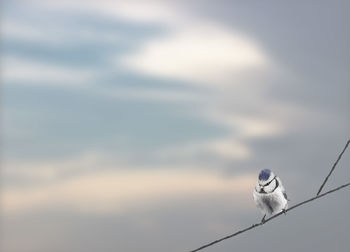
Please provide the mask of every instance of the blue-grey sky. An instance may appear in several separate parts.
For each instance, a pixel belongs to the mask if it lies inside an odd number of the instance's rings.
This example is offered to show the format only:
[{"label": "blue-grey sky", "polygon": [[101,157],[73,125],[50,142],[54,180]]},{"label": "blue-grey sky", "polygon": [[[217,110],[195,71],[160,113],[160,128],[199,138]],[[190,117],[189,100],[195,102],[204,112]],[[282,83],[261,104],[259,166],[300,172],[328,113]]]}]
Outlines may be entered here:
[{"label": "blue-grey sky", "polygon": [[[282,178],[292,205],[314,194],[350,135],[349,109],[350,105],[350,32],[348,28],[350,9],[348,1],[117,1],[60,1],[17,0],[2,2],[1,13],[1,105],[2,127],[1,206],[1,252],[146,251],[187,251],[260,220],[261,215],[254,205],[252,194],[259,170],[269,168]],[[345,250],[350,247],[348,213],[350,209],[348,189],[296,210],[260,228],[211,248],[206,251],[270,251],[271,246],[287,251],[314,251]],[[346,153],[326,189],[350,181],[350,154]]]}]

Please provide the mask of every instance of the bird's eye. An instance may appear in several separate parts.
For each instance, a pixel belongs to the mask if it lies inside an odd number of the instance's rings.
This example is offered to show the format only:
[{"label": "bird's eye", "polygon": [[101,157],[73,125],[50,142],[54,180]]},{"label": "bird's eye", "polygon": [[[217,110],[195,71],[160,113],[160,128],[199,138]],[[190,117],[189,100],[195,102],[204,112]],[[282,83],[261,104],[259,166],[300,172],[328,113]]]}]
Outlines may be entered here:
[{"label": "bird's eye", "polygon": [[266,184],[265,186],[269,185],[270,183],[276,179],[276,177],[274,177],[271,181]]},{"label": "bird's eye", "polygon": [[271,181],[263,185],[259,184],[260,186],[265,187],[271,184],[271,182],[275,180],[276,178],[275,176]]}]

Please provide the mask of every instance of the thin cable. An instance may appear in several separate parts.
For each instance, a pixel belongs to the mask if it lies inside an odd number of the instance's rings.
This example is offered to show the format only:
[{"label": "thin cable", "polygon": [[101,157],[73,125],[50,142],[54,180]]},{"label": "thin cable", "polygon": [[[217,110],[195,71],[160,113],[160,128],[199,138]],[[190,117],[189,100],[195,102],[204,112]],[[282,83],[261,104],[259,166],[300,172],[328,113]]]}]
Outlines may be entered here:
[{"label": "thin cable", "polygon": [[344,148],[338,157],[336,161],[333,165],[329,173],[322,184],[317,193],[318,196],[321,192],[328,179],[332,173],[335,169],[337,165],[343,154],[349,145],[350,141],[350,140],[348,140]]}]

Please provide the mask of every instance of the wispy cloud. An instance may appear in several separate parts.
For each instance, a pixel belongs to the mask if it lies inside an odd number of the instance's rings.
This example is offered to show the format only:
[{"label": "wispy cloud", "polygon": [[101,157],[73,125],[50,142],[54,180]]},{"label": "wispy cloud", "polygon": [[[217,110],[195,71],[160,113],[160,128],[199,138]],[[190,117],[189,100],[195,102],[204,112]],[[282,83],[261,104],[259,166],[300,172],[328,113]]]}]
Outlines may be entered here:
[{"label": "wispy cloud", "polygon": [[91,69],[73,69],[67,66],[52,63],[48,64],[47,63],[35,60],[31,60],[27,58],[16,57],[10,56],[6,56],[2,58],[2,75],[4,83],[9,84],[34,85],[42,85],[46,86],[55,85],[67,86],[76,85],[85,85],[92,82],[94,80],[95,74]]},{"label": "wispy cloud", "polygon": [[182,79],[196,84],[219,85],[235,85],[232,82],[234,76],[246,71],[268,67],[269,63],[266,55],[254,41],[243,35],[209,23],[209,24],[202,23],[201,25],[195,25],[184,29],[166,37],[145,43],[139,50],[127,55],[123,58],[118,58],[118,63],[127,67],[132,70],[148,75],[152,75],[177,79]]},{"label": "wispy cloud", "polygon": [[99,25],[93,26],[86,23],[80,23],[78,22],[69,27],[69,21],[63,20],[47,23],[40,22],[40,19],[46,19],[40,16],[37,20],[28,20],[24,17],[16,20],[10,17],[4,17],[1,27],[1,36],[7,40],[12,41],[19,41],[43,46],[47,48],[55,49],[65,47],[75,47],[85,45],[107,45],[111,46],[122,43],[132,43],[125,32],[119,30],[113,29],[113,26],[108,28],[102,27],[104,29],[99,29]]},{"label": "wispy cloud", "polygon": [[[34,170],[31,164],[22,164],[21,170],[29,170],[37,174],[42,181],[47,179],[50,183],[37,183],[36,186],[6,187],[2,189],[2,211],[7,215],[20,214],[24,212],[36,211],[42,209],[50,210],[54,209],[64,211],[82,212],[94,214],[100,213],[117,215],[134,208],[154,207],[169,199],[185,199],[199,197],[205,197],[205,195],[228,195],[237,204],[244,208],[252,206],[248,198],[243,201],[240,195],[250,195],[252,185],[255,181],[255,175],[248,174],[232,177],[225,177],[216,172],[208,171],[198,172],[192,169],[174,169],[154,168],[151,173],[149,169],[138,169],[118,165],[114,169],[102,170],[96,169],[102,165],[93,158],[94,169],[78,175],[65,177],[52,181],[55,171],[71,169],[73,163],[78,169],[86,165],[86,156],[84,160],[73,160],[69,162],[56,162],[55,167],[49,164],[43,164]],[[26,174],[32,180],[32,174]]]},{"label": "wispy cloud", "polygon": [[[226,130],[227,134],[218,138],[197,140],[184,146],[173,146],[160,152],[167,155],[171,153],[175,156],[210,153],[224,159],[247,160],[253,156],[248,143],[249,139],[280,134],[286,129],[278,117],[266,116],[275,110],[266,107],[266,97],[262,91],[266,86],[266,81],[260,76],[271,74],[272,59],[258,41],[241,32],[204,18],[189,13],[178,5],[174,5],[169,2],[117,1],[88,2],[76,1],[52,1],[44,3],[33,1],[41,8],[51,10],[67,10],[101,17],[106,16],[111,19],[120,20],[134,24],[146,24],[164,27],[167,32],[160,36],[140,41],[138,46],[121,55],[112,53],[103,58],[109,69],[82,69],[17,57],[8,57],[4,59],[4,80],[8,82],[30,85],[58,85],[65,87],[76,85],[83,87],[91,84],[97,84],[90,90],[85,91],[112,98],[139,101],[143,100],[167,103],[175,102],[179,103],[198,104],[192,110],[186,111],[196,118],[201,118]],[[163,80],[164,89],[151,88],[146,85],[137,88],[123,87],[102,87],[103,76],[108,75],[113,67],[117,72],[127,68],[132,74],[140,76],[150,75]],[[19,37],[45,41],[50,40],[69,40],[77,28],[66,27],[62,32],[52,33],[43,26],[36,24],[32,30],[24,24],[7,23],[8,34]],[[187,90],[166,88],[167,80],[182,80],[187,85],[194,85],[196,90]],[[99,31],[94,31],[95,38],[84,35],[84,31],[79,30],[78,35],[72,37],[90,40],[98,38],[104,40]],[[231,99],[236,102],[235,110],[226,110]],[[245,113],[248,107],[254,114]],[[246,97],[255,102],[247,102]]]},{"label": "wispy cloud", "polygon": [[[203,117],[211,123],[219,125],[226,129],[228,133],[223,137],[187,144],[189,145],[160,150],[160,154],[166,156],[174,156],[181,157],[209,153],[218,157],[230,160],[248,160],[253,154],[247,142],[252,139],[283,134],[286,128],[279,118],[271,116],[275,108],[261,106],[267,103],[265,94],[262,90],[269,86],[265,80],[283,69],[283,66],[276,67],[268,52],[263,49],[259,42],[248,35],[219,23],[195,15],[173,5],[165,3],[157,4],[158,8],[151,8],[150,14],[145,10],[143,15],[137,15],[139,8],[133,8],[122,14],[125,19],[141,22],[159,22],[168,28],[169,32],[162,37],[147,41],[137,49],[124,56],[116,58],[117,66],[122,65],[135,73],[171,79],[184,80],[187,84],[202,86],[211,90],[202,99],[202,105],[193,113]],[[235,109],[227,110],[231,101],[236,101]],[[252,102],[247,104],[247,96]],[[227,101],[221,99],[226,96]],[[251,73],[256,73],[253,77]],[[260,109],[264,107],[264,112]],[[245,112],[250,109],[250,113]]]}]

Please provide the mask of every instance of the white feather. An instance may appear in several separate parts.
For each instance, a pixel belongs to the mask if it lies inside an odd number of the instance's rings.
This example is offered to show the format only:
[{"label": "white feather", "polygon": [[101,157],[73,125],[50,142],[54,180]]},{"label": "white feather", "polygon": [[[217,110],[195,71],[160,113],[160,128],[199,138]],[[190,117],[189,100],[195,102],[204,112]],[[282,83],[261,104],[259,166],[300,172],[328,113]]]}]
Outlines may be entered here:
[{"label": "white feather", "polygon": [[[276,189],[276,181],[272,181],[269,185],[265,186],[263,186],[258,182],[254,190],[253,194],[254,200],[257,206],[262,212],[263,214],[267,214],[272,215],[280,212],[288,207],[288,201],[285,196],[285,190],[280,179],[276,176],[275,178],[278,182],[278,186]],[[266,193],[261,193],[260,190],[264,188]]]}]

